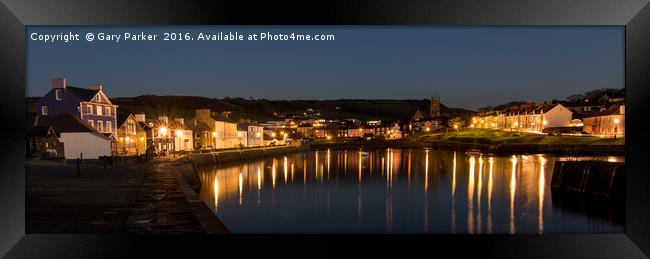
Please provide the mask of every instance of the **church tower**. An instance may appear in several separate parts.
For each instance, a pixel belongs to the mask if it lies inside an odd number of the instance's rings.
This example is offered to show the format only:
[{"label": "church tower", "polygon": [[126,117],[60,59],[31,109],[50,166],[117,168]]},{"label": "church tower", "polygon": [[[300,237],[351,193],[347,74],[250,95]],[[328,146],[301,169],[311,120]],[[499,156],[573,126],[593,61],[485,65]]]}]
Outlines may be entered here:
[{"label": "church tower", "polygon": [[439,96],[433,96],[435,97],[431,97],[429,111],[429,115],[430,117],[434,117],[441,116],[440,107],[440,100]]}]

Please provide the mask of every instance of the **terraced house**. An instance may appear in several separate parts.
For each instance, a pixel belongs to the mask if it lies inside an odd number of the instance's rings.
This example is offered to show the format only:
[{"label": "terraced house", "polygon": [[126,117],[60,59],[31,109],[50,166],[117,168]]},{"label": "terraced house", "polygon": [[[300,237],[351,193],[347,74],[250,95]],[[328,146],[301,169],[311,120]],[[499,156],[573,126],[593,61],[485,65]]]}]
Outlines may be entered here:
[{"label": "terraced house", "polygon": [[122,113],[118,118],[119,126],[116,134],[117,142],[117,155],[137,155],[144,154],[146,150],[147,146],[147,139],[146,132],[143,128],[141,124],[136,120],[135,116],[129,113]]},{"label": "terraced house", "polygon": [[65,78],[56,78],[52,80],[52,89],[37,102],[36,109],[38,117],[52,117],[67,113],[72,115],[87,123],[93,128],[102,133],[112,134],[116,132],[117,128],[117,110],[118,106],[111,103],[109,99],[103,91],[101,84],[94,84],[86,88],[73,87],[68,85]]},{"label": "terraced house", "polygon": [[197,109],[195,112],[195,117],[193,120],[193,125],[197,127],[202,124],[202,130],[194,130],[196,141],[199,141],[197,145],[207,148],[214,148],[218,149],[229,148],[235,148],[239,146],[240,140],[238,136],[237,125],[235,121],[228,118],[226,113],[219,114],[208,109]]}]

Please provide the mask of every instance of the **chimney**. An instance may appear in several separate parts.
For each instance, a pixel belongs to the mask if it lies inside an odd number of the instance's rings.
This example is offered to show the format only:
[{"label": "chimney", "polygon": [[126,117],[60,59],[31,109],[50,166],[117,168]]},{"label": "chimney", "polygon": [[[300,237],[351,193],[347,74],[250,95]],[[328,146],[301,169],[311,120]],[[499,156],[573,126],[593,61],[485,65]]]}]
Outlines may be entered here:
[{"label": "chimney", "polygon": [[52,88],[53,89],[65,89],[67,85],[66,83],[66,79],[62,77],[60,78],[55,78],[51,80]]},{"label": "chimney", "polygon": [[184,118],[175,118],[174,120],[184,126]]},{"label": "chimney", "polygon": [[135,114],[134,116],[136,121],[139,122],[145,122],[145,114]]},{"label": "chimney", "polygon": [[97,90],[101,91],[102,89],[102,85],[100,84],[92,84],[90,85],[89,85],[87,89],[92,90]]}]

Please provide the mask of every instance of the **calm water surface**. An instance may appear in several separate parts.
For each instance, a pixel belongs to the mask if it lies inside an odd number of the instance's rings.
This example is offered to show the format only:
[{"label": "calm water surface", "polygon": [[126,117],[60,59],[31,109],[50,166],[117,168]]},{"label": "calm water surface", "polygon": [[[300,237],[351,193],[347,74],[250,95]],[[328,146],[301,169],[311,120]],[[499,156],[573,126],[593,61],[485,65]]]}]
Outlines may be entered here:
[{"label": "calm water surface", "polygon": [[[601,201],[592,201],[563,197],[551,192],[550,183],[554,162],[564,158],[547,155],[490,156],[468,155],[462,152],[416,149],[389,149],[371,151],[365,156],[354,150],[325,150],[302,153],[226,166],[210,166],[197,168],[203,186],[199,195],[233,233],[496,233],[624,233],[623,209]],[[619,156],[610,159],[623,160]]]}]

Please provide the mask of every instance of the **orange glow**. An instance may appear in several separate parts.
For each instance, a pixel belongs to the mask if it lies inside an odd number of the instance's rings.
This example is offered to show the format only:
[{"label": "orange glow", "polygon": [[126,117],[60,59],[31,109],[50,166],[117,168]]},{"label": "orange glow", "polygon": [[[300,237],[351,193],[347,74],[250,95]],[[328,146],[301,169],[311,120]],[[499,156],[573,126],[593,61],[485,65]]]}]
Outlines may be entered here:
[{"label": "orange glow", "polygon": [[509,233],[514,235],[515,231],[514,205],[516,190],[516,172],[517,160],[516,156],[513,155],[511,160],[512,164],[512,168],[510,184],[510,216],[509,220],[510,222],[509,229]]},{"label": "orange glow", "polygon": [[539,160],[540,162],[540,170],[538,182],[539,182],[538,189],[538,201],[539,205],[538,210],[538,233],[542,235],[544,230],[543,213],[544,194],[545,190],[545,174],[544,167],[546,162],[545,158],[540,156]]},{"label": "orange glow", "polygon": [[219,194],[219,186],[218,179],[215,175],[213,186],[214,198],[215,212],[219,211],[218,210]]},{"label": "orange glow", "polygon": [[238,178],[239,196],[239,203],[240,207],[242,205],[243,195],[243,177],[241,172],[240,171]]}]

